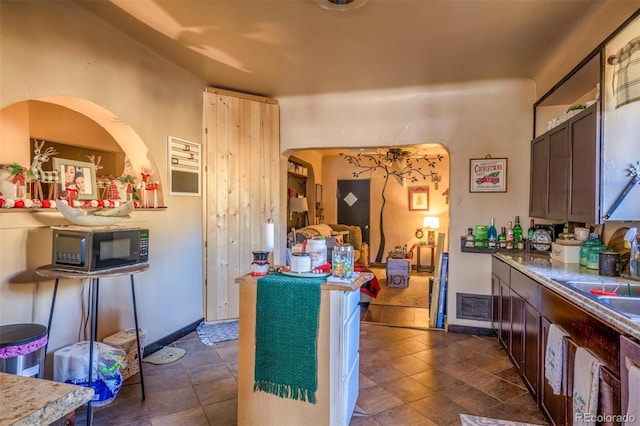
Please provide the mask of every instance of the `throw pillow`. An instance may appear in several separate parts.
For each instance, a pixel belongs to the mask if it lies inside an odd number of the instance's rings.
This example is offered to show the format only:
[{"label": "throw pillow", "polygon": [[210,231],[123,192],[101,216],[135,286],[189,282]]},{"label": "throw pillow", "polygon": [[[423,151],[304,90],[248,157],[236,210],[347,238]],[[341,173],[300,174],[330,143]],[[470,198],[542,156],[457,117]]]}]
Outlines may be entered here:
[{"label": "throw pillow", "polygon": [[349,232],[347,231],[331,231],[331,236],[335,237],[336,241],[340,244],[348,244],[350,243],[349,238]]}]

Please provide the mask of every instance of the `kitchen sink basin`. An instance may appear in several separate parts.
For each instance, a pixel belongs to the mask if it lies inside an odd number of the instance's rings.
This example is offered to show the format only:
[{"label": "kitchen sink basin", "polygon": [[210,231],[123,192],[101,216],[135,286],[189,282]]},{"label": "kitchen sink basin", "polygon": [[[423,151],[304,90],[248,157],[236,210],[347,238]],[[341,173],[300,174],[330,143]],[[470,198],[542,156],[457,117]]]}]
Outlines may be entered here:
[{"label": "kitchen sink basin", "polygon": [[616,310],[624,314],[640,318],[640,297],[625,297],[603,296],[599,296],[598,299],[602,302],[609,305]]},{"label": "kitchen sink basin", "polygon": [[[594,294],[590,292],[593,290],[597,292],[601,291],[615,293],[619,296],[623,296],[640,297],[640,284],[628,284],[625,282],[611,282],[601,281],[597,282],[595,281],[591,282],[587,281],[566,281],[565,284],[570,287],[574,288],[585,293]],[[595,293],[596,297],[599,294]]]}]

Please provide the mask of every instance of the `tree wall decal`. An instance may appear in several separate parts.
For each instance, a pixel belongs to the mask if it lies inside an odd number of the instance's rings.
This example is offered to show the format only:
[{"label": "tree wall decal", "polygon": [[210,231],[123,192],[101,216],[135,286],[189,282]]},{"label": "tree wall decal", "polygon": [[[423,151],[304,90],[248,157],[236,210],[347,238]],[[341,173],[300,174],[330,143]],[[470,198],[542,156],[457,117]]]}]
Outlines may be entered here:
[{"label": "tree wall decal", "polygon": [[437,176],[435,172],[431,170],[427,171],[423,170],[423,163],[427,167],[433,169],[438,161],[442,161],[443,155],[430,156],[415,150],[394,148],[392,149],[382,149],[375,153],[341,154],[357,170],[353,172],[353,177],[357,178],[366,173],[372,174],[377,171],[382,171],[384,182],[382,189],[382,201],[379,218],[380,242],[375,260],[376,263],[381,263],[385,250],[384,215],[384,210],[386,202],[385,193],[390,176],[395,177],[403,187],[406,180],[413,183]]}]

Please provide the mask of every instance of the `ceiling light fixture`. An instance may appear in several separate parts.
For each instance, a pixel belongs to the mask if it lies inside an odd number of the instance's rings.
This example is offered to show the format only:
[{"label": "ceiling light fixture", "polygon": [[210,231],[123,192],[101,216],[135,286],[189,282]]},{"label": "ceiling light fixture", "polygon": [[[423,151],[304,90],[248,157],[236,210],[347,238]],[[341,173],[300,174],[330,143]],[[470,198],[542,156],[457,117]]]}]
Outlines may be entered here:
[{"label": "ceiling light fixture", "polygon": [[328,10],[337,11],[343,11],[352,10],[360,7],[369,1],[367,0],[315,0],[318,5],[324,9]]}]

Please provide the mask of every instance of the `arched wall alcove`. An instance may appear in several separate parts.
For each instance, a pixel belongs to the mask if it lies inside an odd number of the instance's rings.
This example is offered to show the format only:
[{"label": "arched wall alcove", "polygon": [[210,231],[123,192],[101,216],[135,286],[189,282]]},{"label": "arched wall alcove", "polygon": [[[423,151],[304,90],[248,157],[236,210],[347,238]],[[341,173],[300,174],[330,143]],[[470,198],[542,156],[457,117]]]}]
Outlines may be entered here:
[{"label": "arched wall alcove", "polygon": [[[159,205],[164,206],[164,186],[155,160],[151,152],[135,130],[112,113],[99,105],[85,99],[61,96],[35,98],[19,102],[3,109],[0,113],[3,131],[3,145],[0,149],[0,163],[16,162],[24,166],[30,166],[33,147],[26,149],[24,144],[29,144],[31,136],[47,140],[52,126],[58,135],[70,135],[54,137],[52,141],[80,147],[113,150],[119,148],[124,154],[123,174],[129,174],[135,177],[138,184],[141,180],[141,172],[150,174],[149,182],[159,182],[158,201]],[[35,124],[36,117],[32,117],[31,111],[44,109],[36,106],[38,102],[54,108],[58,107],[58,113],[71,121],[80,116],[94,123],[98,129],[88,134],[105,133],[98,141],[84,140],[73,135],[75,123],[49,123],[45,121]],[[72,112],[59,111],[64,108]],[[37,129],[35,134],[31,134],[33,129]]]}]

